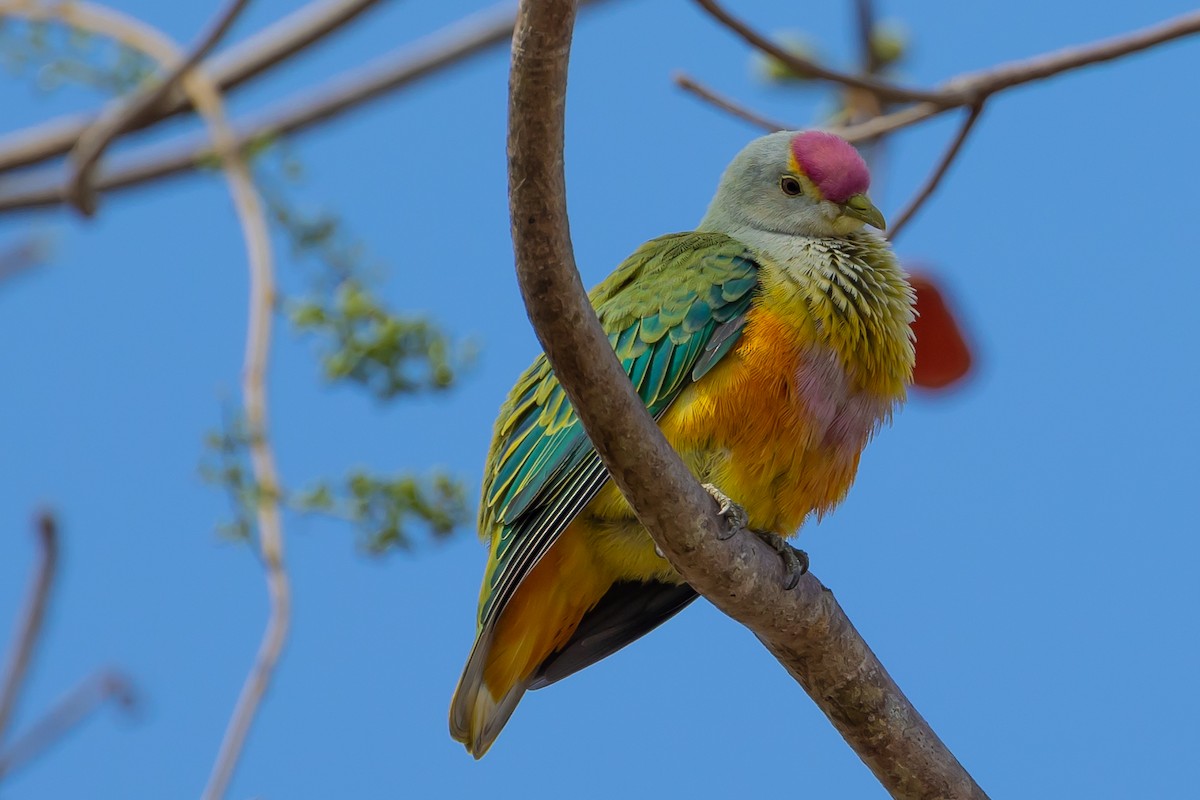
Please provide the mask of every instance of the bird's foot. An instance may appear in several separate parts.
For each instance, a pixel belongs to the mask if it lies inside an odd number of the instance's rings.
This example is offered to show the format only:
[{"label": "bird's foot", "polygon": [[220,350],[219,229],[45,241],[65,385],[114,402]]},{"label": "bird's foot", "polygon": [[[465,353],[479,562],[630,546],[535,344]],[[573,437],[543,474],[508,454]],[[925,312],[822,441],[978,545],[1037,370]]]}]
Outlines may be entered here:
[{"label": "bird's foot", "polygon": [[783,561],[785,573],[784,590],[794,589],[802,576],[808,572],[810,562],[808,554],[804,551],[793,547],[782,537],[770,531],[752,530],[754,534],[778,553]]},{"label": "bird's foot", "polygon": [[728,529],[726,535],[717,537],[723,541],[729,539],[739,531],[746,528],[748,521],[748,516],[744,508],[734,502],[712,483],[704,483],[703,488],[717,501],[719,508],[719,515],[725,519]]}]

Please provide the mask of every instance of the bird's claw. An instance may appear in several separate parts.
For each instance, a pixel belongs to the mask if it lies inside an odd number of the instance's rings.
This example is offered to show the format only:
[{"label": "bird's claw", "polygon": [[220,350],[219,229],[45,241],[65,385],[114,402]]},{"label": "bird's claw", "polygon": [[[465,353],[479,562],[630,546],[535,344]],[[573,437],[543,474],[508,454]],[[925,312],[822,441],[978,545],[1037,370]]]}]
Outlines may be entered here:
[{"label": "bird's claw", "polygon": [[808,572],[810,562],[808,554],[804,551],[793,547],[780,536],[770,531],[763,531],[756,530],[752,532],[779,554],[784,564],[785,575],[784,590],[789,591],[797,586],[801,577]]},{"label": "bird's claw", "polygon": [[728,526],[727,535],[717,537],[722,541],[728,540],[739,531],[746,528],[748,523],[748,516],[744,508],[733,501],[712,483],[704,483],[703,488],[717,501],[719,508],[719,515],[724,518]]}]

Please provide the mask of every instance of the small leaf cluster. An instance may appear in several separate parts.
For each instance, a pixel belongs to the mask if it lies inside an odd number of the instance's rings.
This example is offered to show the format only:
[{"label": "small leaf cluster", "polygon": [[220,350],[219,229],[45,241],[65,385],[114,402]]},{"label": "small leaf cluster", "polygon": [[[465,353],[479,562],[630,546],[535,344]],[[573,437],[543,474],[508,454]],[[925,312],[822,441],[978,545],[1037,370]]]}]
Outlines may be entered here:
[{"label": "small leaf cluster", "polygon": [[33,72],[37,89],[49,92],[70,84],[85,86],[106,95],[121,95],[133,91],[157,72],[157,63],[140,52],[124,45],[94,36],[86,31],[54,21],[13,22],[0,19],[0,62],[10,74],[19,77]]},{"label": "small leaf cluster", "polygon": [[[361,547],[372,556],[395,550],[412,550],[415,530],[423,531],[430,539],[444,539],[471,517],[463,482],[438,470],[423,478],[407,473],[381,477],[357,468],[340,480],[323,480],[302,491],[279,490],[277,499],[293,512],[305,515],[331,516],[348,522],[357,530]],[[233,541],[252,542],[257,534],[256,510],[263,495],[249,464],[248,452],[252,439],[245,422],[228,414],[223,429],[211,432],[205,438],[207,456],[199,469],[204,480],[225,489],[232,505],[232,518],[218,525],[219,534]]]},{"label": "small leaf cluster", "polygon": [[[870,30],[869,43],[871,60],[879,73],[884,73],[897,66],[908,56],[909,38],[905,29],[896,22],[877,22]],[[811,73],[796,69],[767,54],[756,54],[754,58],[756,70],[763,79],[771,83],[805,83],[812,79]],[[812,63],[819,64],[824,61],[824,57],[813,43],[813,39],[802,31],[782,31],[773,37],[782,50]]]},{"label": "small leaf cluster", "polygon": [[[455,345],[441,329],[421,315],[392,313],[373,288],[382,269],[371,266],[366,248],[349,234],[340,216],[328,211],[307,212],[299,209],[291,198],[305,171],[284,140],[265,138],[244,148],[269,217],[307,283],[303,299],[289,299],[281,307],[296,330],[317,339],[324,376],[331,381],[348,381],[383,401],[422,391],[450,389],[473,355],[469,347]],[[334,516],[356,527],[361,547],[369,554],[411,549],[415,531],[422,530],[432,539],[444,538],[470,518],[464,483],[445,473],[378,475],[359,469],[337,480],[321,480],[302,492],[280,491],[279,500],[295,513]],[[226,488],[234,509],[234,520],[220,527],[225,535],[244,540],[252,539],[255,529],[255,508],[260,496],[247,462],[248,438],[243,424],[227,420],[223,430],[208,436],[209,463],[202,469],[207,480]]]},{"label": "small leaf cluster", "polygon": [[316,334],[325,340],[325,350],[321,357],[325,376],[329,381],[349,380],[365,387],[377,398],[388,400],[400,394],[413,393],[424,389],[443,390],[451,386],[463,357],[456,353],[442,331],[423,318],[391,314],[358,281],[348,280],[335,289],[331,298],[320,298],[294,303],[290,320],[299,331]]},{"label": "small leaf cluster", "polygon": [[[383,270],[368,266],[369,256],[361,243],[347,234],[341,217],[327,211],[306,214],[293,206],[280,182],[259,169],[258,182],[273,223],[287,241],[295,260],[315,262],[319,268],[306,297],[289,301],[289,320],[298,331],[318,339],[324,376],[328,381],[347,381],[364,387],[379,400],[391,400],[399,395],[450,388],[462,370],[474,359],[471,346],[456,346],[441,328],[420,314],[394,314],[376,292],[374,275]],[[277,172],[284,182],[295,183],[303,176],[303,167],[281,146],[271,151],[279,156]]]},{"label": "small leaf cluster", "polygon": [[406,474],[392,477],[381,477],[359,470],[350,473],[339,487],[326,480],[290,499],[289,506],[301,512],[329,514],[348,520],[358,529],[361,545],[370,555],[378,555],[394,549],[412,550],[412,526],[423,527],[431,539],[447,538],[456,528],[469,520],[470,514],[462,483],[443,473],[435,472],[425,479]]},{"label": "small leaf cluster", "polygon": [[248,428],[243,419],[227,411],[222,429],[209,432],[205,437],[206,458],[200,463],[200,476],[207,482],[224,488],[230,500],[233,518],[218,524],[218,534],[233,541],[248,542],[252,540],[256,530],[255,513],[261,498],[261,493],[248,462],[248,450],[251,440]]}]

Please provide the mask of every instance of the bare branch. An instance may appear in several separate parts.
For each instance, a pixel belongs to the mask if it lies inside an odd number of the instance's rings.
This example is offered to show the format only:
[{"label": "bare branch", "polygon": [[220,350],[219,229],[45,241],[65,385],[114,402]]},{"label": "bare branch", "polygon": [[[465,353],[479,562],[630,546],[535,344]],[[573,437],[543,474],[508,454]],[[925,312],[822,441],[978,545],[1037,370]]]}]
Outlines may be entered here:
[{"label": "bare branch", "polygon": [[35,527],[39,549],[39,561],[8,661],[0,687],[0,745],[4,740],[4,735],[14,710],[41,631],[46,609],[56,573],[59,552],[56,520],[50,511],[42,511],[36,516]]},{"label": "bare branch", "polygon": [[719,22],[742,38],[753,47],[771,56],[796,73],[810,78],[839,84],[867,91],[881,99],[899,102],[945,102],[945,98],[937,92],[903,87],[866,75],[862,76],[830,69],[788,51],[730,14],[714,0],[695,0],[699,5]]},{"label": "bare branch", "polygon": [[96,673],[88,677],[69,692],[25,733],[0,753],[0,780],[35,759],[59,741],[110,699],[115,700],[120,708],[130,712],[136,705],[136,696],[130,681],[120,673],[110,670]]},{"label": "bare branch", "polygon": [[607,467],[662,551],[688,582],[723,611],[750,628],[800,682],[895,798],[983,798],[984,794],[902,694],[823,586],[809,574],[792,593],[783,590],[782,566],[774,549],[744,532],[721,542],[725,526],[712,501],[669,445],[635,393],[596,318],[575,269],[566,212],[562,154],[565,85],[574,9],[572,0],[526,0],[521,3],[514,42],[509,111],[509,188],[518,279],[532,323],[558,378]]},{"label": "bare branch", "polygon": [[124,101],[115,102],[81,136],[71,152],[72,171],[66,186],[67,201],[87,217],[93,215],[96,208],[96,194],[90,185],[94,169],[105,150],[114,139],[140,120],[149,110],[161,104],[168,95],[177,88],[183,76],[200,62],[222,38],[248,3],[248,0],[230,0],[225,7],[184,59],[159,81]]},{"label": "bare branch", "polygon": [[928,199],[932,196],[951,165],[958,155],[962,147],[983,111],[983,103],[972,107],[965,118],[956,135],[926,182],[905,207],[894,224],[889,228],[888,237],[894,240]]},{"label": "bare branch", "polygon": [[[893,112],[852,125],[830,128],[832,132],[852,142],[868,140],[924,121],[956,108],[978,106],[993,95],[1024,84],[1041,80],[1083,67],[1122,57],[1200,32],[1200,10],[1182,15],[1147,28],[1082,46],[1073,47],[975,72],[962,74],[945,82],[935,92],[920,92],[926,99]],[[829,80],[864,89],[859,80],[841,80],[841,74],[831,73]],[[696,0],[702,5],[711,5],[711,0]],[[880,98],[890,99],[884,94],[875,92]]]},{"label": "bare branch", "polygon": [[747,108],[703,85],[684,73],[679,72],[674,75],[673,79],[677,86],[724,111],[753,125],[769,132],[788,129],[781,123],[767,118]]},{"label": "bare branch", "polygon": [[831,127],[826,129],[853,143],[857,143],[877,138],[894,131],[905,128],[950,110],[942,107],[927,103],[921,103],[905,107],[897,111],[851,125]]},{"label": "bare branch", "polygon": [[[206,61],[203,68],[222,92],[228,92],[328,36],[376,4],[380,0],[320,0],[311,3],[260,32]],[[68,115],[4,136],[0,141],[0,173],[63,155],[73,147],[86,129],[96,121],[96,115]],[[193,108],[184,93],[176,91],[168,101],[130,127],[136,129]]]},{"label": "bare branch", "polygon": [[1040,80],[1083,67],[1115,59],[1200,32],[1200,11],[1194,11],[1137,31],[1123,34],[1083,46],[1077,46],[963,75],[945,82],[939,90],[947,102],[960,106],[974,105],[992,94],[1016,86]]},{"label": "bare branch", "polygon": [[[261,113],[246,118],[237,125],[239,146],[307,129],[351,109],[437,73],[483,51],[510,41],[516,12],[507,3],[462,19],[398,52],[289,97]],[[162,145],[148,147],[117,160],[113,167],[101,166],[93,183],[98,191],[124,189],[197,168],[212,158],[212,147],[205,136],[187,135]],[[67,201],[60,171],[44,167],[0,180],[0,213],[59,205]],[[581,5],[597,4],[602,0],[584,0]],[[0,14],[4,8],[4,0],[0,0]]]}]

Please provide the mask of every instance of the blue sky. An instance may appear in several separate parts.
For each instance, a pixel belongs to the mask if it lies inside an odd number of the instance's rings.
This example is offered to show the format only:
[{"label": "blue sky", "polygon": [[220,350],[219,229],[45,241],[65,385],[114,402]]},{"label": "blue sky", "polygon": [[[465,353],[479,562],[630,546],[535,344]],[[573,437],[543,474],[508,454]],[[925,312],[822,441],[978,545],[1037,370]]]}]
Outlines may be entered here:
[{"label": "blue sky", "polygon": [[[800,538],[825,582],[919,709],[993,797],[1181,797],[1194,789],[1200,608],[1196,322],[1197,109],[1193,99],[1200,43],[1193,40],[1021,89],[995,99],[939,194],[897,244],[902,257],[937,271],[966,315],[980,365],[968,388],[947,397],[918,396],[871,446],[846,505]],[[95,666],[115,665],[132,675],[145,702],[133,722],[105,710],[5,785],[4,797],[185,797],[199,794],[266,619],[262,574],[251,552],[214,535],[228,500],[196,475],[204,437],[239,382],[247,277],[236,222],[219,180],[204,174],[111,198],[89,223],[62,211],[0,219],[0,248],[34,231],[54,239],[51,265],[0,286],[0,642],[9,642],[34,556],[28,521],[40,502],[61,513],[65,551],[62,575],[17,729]],[[290,519],[286,533],[296,601],[293,635],[229,796],[601,797],[669,790],[701,798],[795,790],[812,797],[883,797],[883,791],[806,696],[749,633],[701,602],[618,656],[525,700],[489,756],[476,764],[446,734],[445,709],[470,643],[483,551],[469,531],[411,555],[368,560],[340,524]],[[478,363],[453,394],[383,406],[351,388],[323,385],[310,342],[281,329],[272,363],[273,430],[284,480],[294,486],[362,464],[379,471],[442,465],[476,489],[495,409],[536,350],[512,276],[504,177],[505,54],[499,50],[294,140],[309,175],[299,202],[336,210],[389,269],[383,294],[398,308],[420,309],[482,346]],[[757,132],[682,95],[669,80],[680,69],[777,117],[803,124],[815,118],[820,100],[757,82],[745,47],[687,3],[611,2],[580,18],[568,106],[568,181],[577,259],[590,285],[646,238],[695,225],[727,160]],[[926,86],[959,72],[1107,36],[1189,10],[1184,0],[1111,6],[1064,0],[1015,10],[1011,3],[890,3],[916,37],[906,78]],[[393,2],[286,71],[239,91],[231,107],[244,112],[435,28],[482,3]],[[875,201],[893,217],[938,157],[954,125],[945,119],[896,136],[876,182]],[[847,56],[853,40],[848,3],[737,2],[732,7],[763,30],[806,29],[833,58]],[[9,130],[99,101],[80,89],[46,95],[9,76],[0,81],[0,126]],[[186,42],[206,21],[212,3],[119,3]],[[299,5],[259,0],[233,32],[239,38]],[[280,264],[285,286],[302,287],[301,270]]]}]

